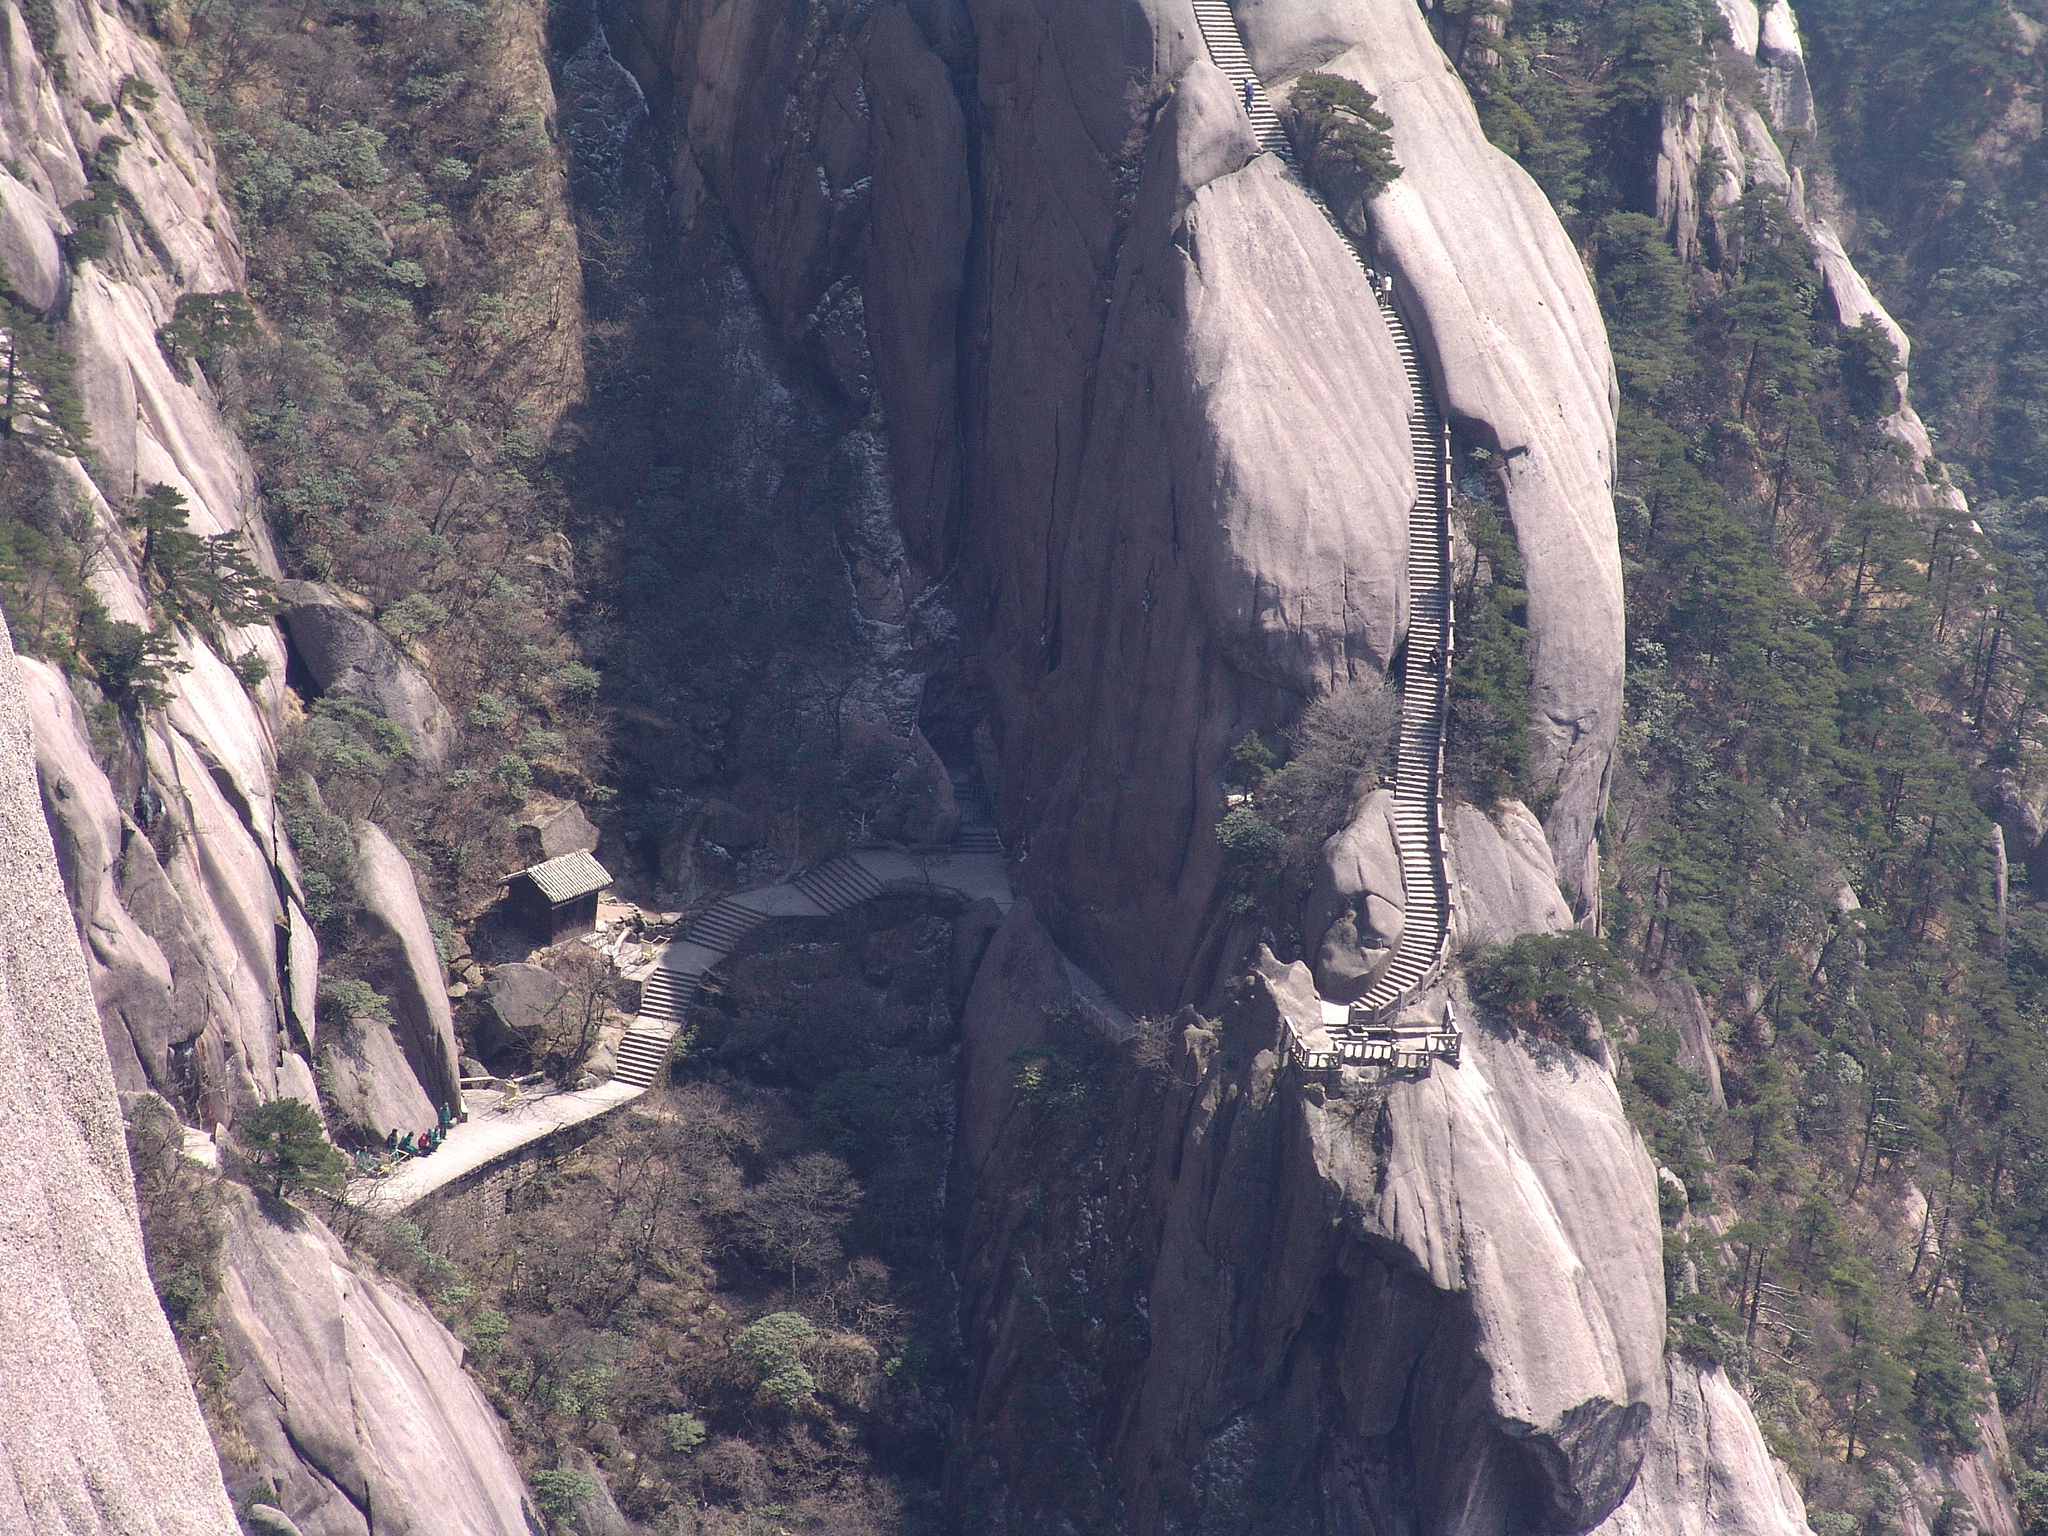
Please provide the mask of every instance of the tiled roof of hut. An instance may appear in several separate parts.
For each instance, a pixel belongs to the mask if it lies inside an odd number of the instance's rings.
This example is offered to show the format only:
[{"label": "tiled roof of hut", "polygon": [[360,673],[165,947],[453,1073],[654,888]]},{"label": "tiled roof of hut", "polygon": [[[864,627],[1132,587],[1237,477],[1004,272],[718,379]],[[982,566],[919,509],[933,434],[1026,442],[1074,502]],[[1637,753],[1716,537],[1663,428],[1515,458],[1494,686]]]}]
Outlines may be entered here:
[{"label": "tiled roof of hut", "polygon": [[532,866],[522,872],[550,903],[557,904],[604,889],[613,883],[613,879],[589,852],[580,850]]}]

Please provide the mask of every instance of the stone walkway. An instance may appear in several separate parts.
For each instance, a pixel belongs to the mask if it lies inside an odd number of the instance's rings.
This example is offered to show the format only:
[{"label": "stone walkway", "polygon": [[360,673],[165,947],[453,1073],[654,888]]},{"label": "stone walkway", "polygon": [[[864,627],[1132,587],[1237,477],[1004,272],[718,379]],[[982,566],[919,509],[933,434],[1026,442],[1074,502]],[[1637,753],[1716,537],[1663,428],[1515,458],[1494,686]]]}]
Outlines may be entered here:
[{"label": "stone walkway", "polygon": [[895,849],[861,849],[791,879],[722,898],[693,920],[685,935],[627,974],[642,982],[642,1011],[621,1042],[618,1077],[587,1090],[525,1093],[503,1108],[498,1089],[464,1094],[468,1119],[452,1126],[442,1147],[429,1158],[407,1160],[388,1178],[354,1180],[350,1192],[372,1210],[395,1215],[454,1182],[559,1131],[598,1118],[639,1097],[662,1074],[671,1040],[694,997],[699,979],[760,924],[774,917],[825,917],[882,894],[926,887],[974,900],[987,896],[1007,913],[1013,899],[1004,855],[985,828],[969,828],[951,853],[918,857]]}]

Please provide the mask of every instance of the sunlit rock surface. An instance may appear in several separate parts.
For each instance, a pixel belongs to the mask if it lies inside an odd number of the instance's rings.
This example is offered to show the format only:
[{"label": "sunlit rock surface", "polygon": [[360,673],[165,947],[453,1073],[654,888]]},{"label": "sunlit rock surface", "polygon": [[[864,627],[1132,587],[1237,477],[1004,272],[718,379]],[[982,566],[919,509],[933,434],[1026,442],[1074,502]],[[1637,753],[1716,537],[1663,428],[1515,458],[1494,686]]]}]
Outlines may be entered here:
[{"label": "sunlit rock surface", "polygon": [[6,628],[0,622],[0,862],[7,871],[7,898],[0,903],[0,1146],[0,1433],[0,1531],[58,1536],[231,1536],[237,1529],[207,1431],[146,1271],[120,1112],[98,1015],[38,794],[28,712]]}]

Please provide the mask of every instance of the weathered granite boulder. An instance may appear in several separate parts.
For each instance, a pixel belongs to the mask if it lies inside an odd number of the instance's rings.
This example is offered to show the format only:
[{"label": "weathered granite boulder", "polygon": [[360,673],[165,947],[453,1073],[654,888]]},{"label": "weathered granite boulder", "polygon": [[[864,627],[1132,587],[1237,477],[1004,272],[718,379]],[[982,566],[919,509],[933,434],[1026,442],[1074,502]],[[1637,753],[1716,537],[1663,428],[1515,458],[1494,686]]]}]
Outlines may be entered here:
[{"label": "weathered granite boulder", "polygon": [[1392,790],[1380,789],[1367,796],[1349,824],[1325,844],[1303,920],[1304,937],[1314,958],[1315,986],[1334,1001],[1350,1001],[1363,993],[1391,957],[1404,925],[1405,893],[1394,828]]},{"label": "weathered granite boulder", "polygon": [[83,1536],[233,1536],[237,1529],[208,1434],[146,1270],[120,1113],[102,1030],[37,789],[29,716],[10,639],[0,620],[0,862],[9,874],[0,908],[0,1111],[0,1297],[0,1530]]},{"label": "weathered granite boulder", "polygon": [[485,1000],[501,1024],[508,1030],[523,1033],[539,1027],[567,995],[567,985],[543,966],[525,963],[508,963],[493,968],[486,982]]},{"label": "weathered granite boulder", "polygon": [[474,1381],[463,1371],[461,1344],[416,1302],[359,1267],[317,1219],[288,1207],[267,1211],[247,1192],[233,1191],[227,1201],[220,1319],[231,1371],[229,1387],[259,1460],[250,1484],[270,1483],[276,1506],[307,1536],[526,1536],[539,1526],[507,1447],[502,1425]]},{"label": "weathered granite boulder", "polygon": [[398,1027],[397,1036],[415,1079],[433,1104],[460,1107],[458,1053],[442,964],[409,861],[382,828],[364,820],[356,824],[355,880],[371,939],[381,953],[377,974],[381,989],[390,1000]]},{"label": "weathered granite boulder", "polygon": [[362,1144],[381,1143],[390,1131],[416,1132],[437,1124],[437,1106],[420,1083],[392,1025],[369,1013],[351,1013],[331,1018],[321,1033],[319,1056],[327,1083],[326,1102],[335,1121],[330,1130],[338,1137],[345,1133]]},{"label": "weathered granite boulder", "polygon": [[1521,802],[1511,800],[1489,815],[1470,805],[1455,806],[1448,817],[1447,854],[1452,892],[1452,935],[1454,948],[1464,954],[1508,941],[1520,934],[1549,931],[1572,925],[1572,912],[1562,895],[1541,824]]},{"label": "weathered granite boulder", "polygon": [[454,726],[427,678],[397,648],[372,620],[341,602],[330,590],[312,581],[294,581],[279,583],[280,619],[320,693],[353,700],[385,717],[397,727],[415,758],[428,769],[441,765],[453,739]]},{"label": "weathered granite boulder", "polygon": [[519,853],[529,864],[564,856],[573,852],[595,852],[601,840],[599,830],[590,821],[580,805],[573,801],[532,808],[518,826]]},{"label": "weathered granite boulder", "polygon": [[496,1052],[526,1043],[569,993],[565,983],[544,967],[521,962],[503,964],[492,968],[486,980],[483,994],[486,1007],[487,1037],[483,1043],[488,1051]]}]

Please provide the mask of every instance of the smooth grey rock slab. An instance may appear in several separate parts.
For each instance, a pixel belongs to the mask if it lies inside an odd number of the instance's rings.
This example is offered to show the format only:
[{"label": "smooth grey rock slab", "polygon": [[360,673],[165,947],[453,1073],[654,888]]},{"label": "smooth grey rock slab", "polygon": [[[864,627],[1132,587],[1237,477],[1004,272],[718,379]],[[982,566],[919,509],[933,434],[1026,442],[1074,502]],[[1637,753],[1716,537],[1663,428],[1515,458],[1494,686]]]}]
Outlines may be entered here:
[{"label": "smooth grey rock slab", "polygon": [[320,693],[353,700],[385,717],[397,727],[417,761],[427,768],[439,767],[452,742],[454,726],[428,680],[369,618],[342,603],[329,589],[309,580],[279,583],[280,619]]}]

